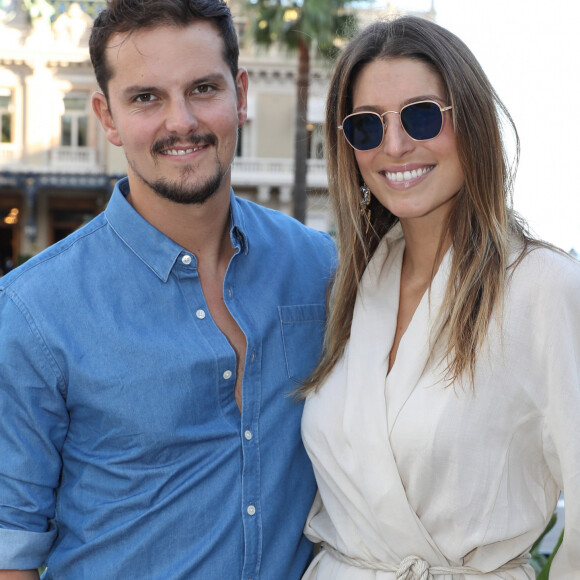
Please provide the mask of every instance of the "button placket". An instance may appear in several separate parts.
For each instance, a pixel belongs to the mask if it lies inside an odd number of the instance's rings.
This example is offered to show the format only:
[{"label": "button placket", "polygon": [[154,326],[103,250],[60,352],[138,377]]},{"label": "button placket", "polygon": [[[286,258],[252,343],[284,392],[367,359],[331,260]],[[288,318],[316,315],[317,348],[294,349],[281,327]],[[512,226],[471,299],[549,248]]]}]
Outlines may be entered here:
[{"label": "button placket", "polygon": [[246,367],[244,374],[245,395],[242,405],[242,418],[238,437],[242,452],[243,461],[242,472],[242,514],[245,541],[244,546],[246,558],[242,572],[242,578],[255,578],[260,565],[260,558],[263,548],[262,507],[261,503],[264,499],[262,495],[260,473],[260,402],[260,378],[259,374],[260,368],[256,365],[259,361],[259,349],[250,335],[247,341]]}]

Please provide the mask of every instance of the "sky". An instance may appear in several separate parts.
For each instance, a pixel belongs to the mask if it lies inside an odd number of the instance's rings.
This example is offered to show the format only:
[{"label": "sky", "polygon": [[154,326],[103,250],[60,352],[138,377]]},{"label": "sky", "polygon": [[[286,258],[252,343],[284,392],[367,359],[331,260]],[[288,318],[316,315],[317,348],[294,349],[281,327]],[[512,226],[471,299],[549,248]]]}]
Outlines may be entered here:
[{"label": "sky", "polygon": [[[515,122],[520,138],[521,153],[514,194],[514,207],[525,218],[536,235],[568,251],[573,248],[580,254],[580,0],[434,0],[437,22],[460,37],[474,53]],[[432,0],[394,0],[393,4],[402,10],[429,10]]]}]

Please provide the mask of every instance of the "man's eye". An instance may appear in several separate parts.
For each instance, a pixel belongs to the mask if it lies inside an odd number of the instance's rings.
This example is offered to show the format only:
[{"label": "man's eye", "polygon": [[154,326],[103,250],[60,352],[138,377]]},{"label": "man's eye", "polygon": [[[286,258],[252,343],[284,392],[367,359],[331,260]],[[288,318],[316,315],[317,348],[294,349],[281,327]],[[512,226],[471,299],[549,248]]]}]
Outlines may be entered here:
[{"label": "man's eye", "polygon": [[153,94],[148,93],[142,94],[141,94],[134,98],[136,102],[145,103],[154,101],[156,98]]},{"label": "man's eye", "polygon": [[211,92],[215,90],[215,89],[212,85],[206,84],[204,85],[200,85],[195,88],[193,92],[195,93],[202,94],[206,94]]}]

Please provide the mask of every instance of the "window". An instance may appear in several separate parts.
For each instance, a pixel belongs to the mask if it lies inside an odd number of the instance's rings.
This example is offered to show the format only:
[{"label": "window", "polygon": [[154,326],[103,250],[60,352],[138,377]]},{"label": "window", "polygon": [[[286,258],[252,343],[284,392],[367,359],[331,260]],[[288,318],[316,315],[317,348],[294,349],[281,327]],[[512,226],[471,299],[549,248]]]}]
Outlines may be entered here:
[{"label": "window", "polygon": [[13,130],[12,123],[13,117],[12,113],[13,109],[12,98],[12,90],[0,87],[0,113],[1,135],[1,143],[13,143]]},{"label": "window", "polygon": [[250,140],[252,131],[251,128],[251,121],[247,120],[243,126],[238,129],[238,137],[236,150],[235,155],[237,157],[248,157],[250,153],[251,149],[251,144]]},{"label": "window", "polygon": [[51,196],[49,214],[50,218],[49,231],[52,234],[49,240],[51,244],[62,239],[92,219],[98,212],[95,198],[55,197]]},{"label": "window", "polygon": [[308,159],[324,159],[324,137],[322,124],[307,123],[308,145]]},{"label": "window", "polygon": [[247,18],[237,16],[235,19],[234,24],[235,25],[238,38],[239,45],[242,46],[245,44],[246,40],[247,24]]},{"label": "window", "polygon": [[61,118],[61,145],[71,147],[86,147],[88,144],[88,116],[87,111],[88,99],[88,95],[83,93],[70,93],[64,96],[64,113]]},{"label": "window", "polygon": [[238,136],[235,156],[238,157],[242,157],[244,148],[243,147],[243,127],[239,127],[238,130]]}]

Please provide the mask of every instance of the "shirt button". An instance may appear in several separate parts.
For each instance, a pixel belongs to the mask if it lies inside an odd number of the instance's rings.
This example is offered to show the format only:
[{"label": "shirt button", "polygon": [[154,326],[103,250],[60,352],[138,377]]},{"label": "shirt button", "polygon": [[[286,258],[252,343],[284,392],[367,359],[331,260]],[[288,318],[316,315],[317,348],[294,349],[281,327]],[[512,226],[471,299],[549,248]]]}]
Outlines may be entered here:
[{"label": "shirt button", "polygon": [[248,440],[248,441],[252,439],[252,432],[249,430],[245,430],[244,435],[245,439]]},{"label": "shirt button", "polygon": [[182,263],[185,265],[190,265],[192,261],[192,259],[190,255],[184,255],[182,258]]},{"label": "shirt button", "polygon": [[247,509],[247,513],[251,516],[255,515],[256,511],[256,510],[255,506],[250,504]]},{"label": "shirt button", "polygon": [[196,317],[199,319],[204,319],[206,315],[205,311],[202,309],[198,309],[196,312]]},{"label": "shirt button", "polygon": [[222,375],[225,380],[230,379],[232,376],[232,371],[228,370],[226,370]]}]

